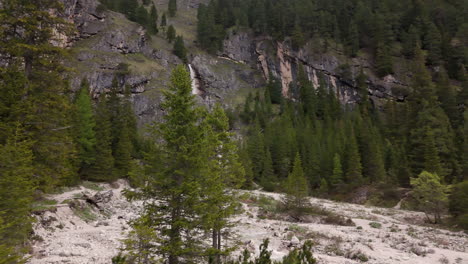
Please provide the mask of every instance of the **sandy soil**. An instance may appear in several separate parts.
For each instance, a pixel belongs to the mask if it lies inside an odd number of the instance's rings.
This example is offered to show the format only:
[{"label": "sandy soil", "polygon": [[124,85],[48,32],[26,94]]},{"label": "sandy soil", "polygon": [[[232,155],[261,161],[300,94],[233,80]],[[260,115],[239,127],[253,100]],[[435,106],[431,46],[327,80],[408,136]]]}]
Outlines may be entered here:
[{"label": "sandy soil", "polygon": [[[421,213],[396,209],[390,209],[336,202],[322,199],[310,198],[311,203],[352,219],[356,226],[343,226],[324,224],[319,221],[308,223],[295,223],[279,220],[259,219],[259,206],[254,203],[242,203],[245,212],[231,220],[237,225],[231,230],[230,244],[239,245],[238,252],[245,248],[258,253],[258,248],[264,238],[269,238],[273,259],[280,259],[290,251],[294,246],[298,246],[308,238],[314,242],[314,256],[322,263],[360,263],[367,257],[367,263],[404,263],[408,264],[451,263],[468,263],[468,236],[462,232],[453,232],[422,225],[425,216]],[[111,258],[117,254],[123,238],[129,229],[128,222],[138,216],[142,204],[137,202],[129,203],[122,195],[122,190],[129,187],[125,181],[118,181],[118,188],[113,188],[107,184],[102,184],[103,192],[113,191],[110,202],[99,204],[102,210],[92,209],[92,219],[77,215],[64,201],[71,200],[85,193],[93,196],[97,191],[82,187],[57,195],[52,195],[47,198],[56,200],[59,204],[56,212],[47,212],[36,217],[35,232],[36,236],[31,257],[28,263],[32,264],[73,263],[89,263],[104,264],[111,263]],[[265,196],[281,201],[281,194],[252,191],[249,196]],[[380,223],[380,228],[371,227],[370,223]]]}]

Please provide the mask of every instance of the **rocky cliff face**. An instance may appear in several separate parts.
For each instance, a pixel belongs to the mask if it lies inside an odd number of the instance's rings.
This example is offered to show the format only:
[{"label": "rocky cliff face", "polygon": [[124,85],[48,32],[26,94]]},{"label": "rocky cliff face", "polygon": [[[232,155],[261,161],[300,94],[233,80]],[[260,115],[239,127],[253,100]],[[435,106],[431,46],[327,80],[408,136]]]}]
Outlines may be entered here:
[{"label": "rocky cliff face", "polygon": [[318,87],[321,79],[329,89],[333,89],[343,104],[354,104],[360,100],[358,93],[355,79],[362,69],[367,76],[368,92],[373,103],[378,106],[386,99],[397,100],[404,100],[404,95],[394,92],[408,86],[406,85],[407,74],[398,68],[395,75],[389,75],[382,79],[378,78],[372,70],[373,66],[371,58],[361,57],[350,59],[331,48],[325,52],[317,48],[312,40],[299,50],[293,50],[288,42],[278,42],[266,37],[255,37],[251,32],[236,32],[229,35],[224,44],[223,55],[231,59],[244,62],[256,67],[262,72],[264,79],[268,79],[270,74],[281,81],[284,96],[288,93],[290,86],[296,78],[299,65],[302,65],[314,87]]},{"label": "rocky cliff face", "polygon": [[[230,32],[224,42],[224,51],[216,56],[207,54],[194,48],[194,22],[190,21],[180,24],[189,17],[193,19],[200,1],[187,0],[180,3],[182,16],[168,23],[175,23],[177,31],[185,36],[187,46],[192,53],[189,58],[195,77],[199,79],[200,89],[199,101],[207,106],[219,101],[226,107],[232,107],[242,102],[247,94],[264,85],[271,74],[281,80],[283,92],[286,96],[291,85],[296,78],[299,65],[303,65],[308,77],[317,89],[320,82],[325,83],[328,88],[334,90],[342,103],[352,105],[359,101],[355,78],[362,68],[368,77],[368,90],[372,102],[378,106],[386,99],[404,100],[403,96],[396,95],[394,87],[405,87],[405,73],[397,71],[395,75],[380,79],[373,74],[371,59],[363,57],[351,59],[330,48],[327,52],[318,49],[313,40],[298,50],[293,50],[287,42],[278,42],[266,37],[255,37],[252,33],[244,31]],[[89,81],[94,96],[108,91],[111,86],[112,80],[116,75],[121,85],[127,84],[131,86],[135,112],[141,125],[158,120],[160,116],[159,105],[161,98],[161,89],[167,86],[171,69],[182,62],[172,54],[172,46],[161,36],[149,36],[141,26],[128,20],[121,14],[104,10],[96,0],[62,0],[65,6],[65,17],[75,25],[77,30],[75,35],[66,42],[73,53],[68,63],[76,70],[70,74],[72,89],[77,90],[83,77]],[[158,2],[158,9],[164,8],[166,4]]]}]

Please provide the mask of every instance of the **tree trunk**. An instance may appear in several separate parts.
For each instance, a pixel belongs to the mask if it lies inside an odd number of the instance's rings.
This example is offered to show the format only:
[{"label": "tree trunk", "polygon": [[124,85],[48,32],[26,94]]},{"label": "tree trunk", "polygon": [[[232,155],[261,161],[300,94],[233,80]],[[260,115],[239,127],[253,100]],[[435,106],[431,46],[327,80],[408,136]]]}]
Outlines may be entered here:
[{"label": "tree trunk", "polygon": [[178,223],[180,216],[180,197],[176,197],[175,199],[174,206],[171,212],[171,227],[169,237],[169,247],[170,245],[168,260],[168,264],[179,264],[179,257],[175,252],[176,249],[174,247],[180,240],[180,227],[176,224],[174,223]]},{"label": "tree trunk", "polygon": [[[213,228],[212,233],[212,245],[213,249],[218,250],[219,245],[218,244],[218,232],[216,228]],[[218,252],[216,252],[215,252],[213,257],[212,255],[212,263],[215,264],[220,264],[218,256],[219,256]]]}]

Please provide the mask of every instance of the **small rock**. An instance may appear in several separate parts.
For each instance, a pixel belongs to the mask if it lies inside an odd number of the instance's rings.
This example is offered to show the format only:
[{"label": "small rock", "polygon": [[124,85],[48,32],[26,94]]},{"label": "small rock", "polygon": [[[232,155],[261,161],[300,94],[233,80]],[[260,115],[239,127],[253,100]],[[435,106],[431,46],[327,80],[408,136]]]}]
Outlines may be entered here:
[{"label": "small rock", "polygon": [[104,226],[109,226],[109,223],[106,221],[97,221],[95,225],[95,227]]},{"label": "small rock", "polygon": [[91,244],[87,243],[77,243],[73,245],[78,246],[84,248],[91,248]]},{"label": "small rock", "polygon": [[71,253],[67,251],[62,251],[64,252],[60,252],[58,255],[58,256],[63,257],[69,257],[73,255]]},{"label": "small rock", "polygon": [[300,240],[295,236],[293,236],[290,241],[290,246],[294,247],[295,246],[299,245],[300,244]]},{"label": "small rock", "polygon": [[109,190],[109,191],[101,193],[102,192],[97,192],[92,198],[93,201],[97,203],[108,203],[111,199],[113,195],[113,191],[111,190]]},{"label": "small rock", "polygon": [[250,251],[255,251],[255,247],[256,249],[255,245],[252,240],[249,240],[246,244],[246,248]]}]

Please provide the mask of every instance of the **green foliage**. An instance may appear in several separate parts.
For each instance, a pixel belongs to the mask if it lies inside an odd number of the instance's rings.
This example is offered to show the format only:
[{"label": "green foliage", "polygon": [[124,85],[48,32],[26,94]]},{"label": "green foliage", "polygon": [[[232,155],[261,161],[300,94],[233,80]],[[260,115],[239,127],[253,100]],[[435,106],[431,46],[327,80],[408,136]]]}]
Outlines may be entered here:
[{"label": "green foliage", "polygon": [[[75,171],[72,163],[75,152],[73,145],[71,133],[71,106],[67,92],[67,83],[64,79],[65,68],[62,63],[65,54],[64,49],[51,45],[58,34],[65,36],[71,32],[71,25],[61,18],[52,14],[51,9],[61,13],[62,7],[60,2],[55,0],[27,2],[15,0],[2,1],[0,39],[1,37],[0,52],[6,58],[1,68],[2,77],[7,77],[1,81],[2,94],[14,88],[14,93],[9,93],[1,98],[9,100],[1,103],[7,107],[2,109],[2,127],[7,126],[14,127],[17,122],[22,124],[26,133],[33,139],[33,158],[35,173],[41,189],[48,190],[59,184],[71,184],[77,181]],[[5,143],[5,137],[0,140]]]},{"label": "green foliage", "polygon": [[345,152],[346,154],[346,161],[345,159],[346,165],[345,178],[348,183],[359,185],[362,181],[362,167],[360,155],[358,146],[353,132],[350,136]]},{"label": "green foliage", "polygon": [[338,154],[335,154],[333,160],[333,171],[330,181],[331,186],[335,188],[336,187],[343,182],[343,172],[340,157]]},{"label": "green foliage", "polygon": [[455,217],[457,223],[464,229],[468,229],[468,181],[464,181],[455,185],[454,185],[449,198],[449,210],[451,214]]},{"label": "green foliage", "polygon": [[164,121],[154,129],[155,141],[162,139],[160,145],[146,157],[148,178],[151,179],[141,193],[142,198],[149,199],[145,207],[144,217],[149,217],[150,221],[146,222],[150,228],[158,230],[158,241],[160,245],[157,249],[157,253],[167,256],[169,264],[178,263],[180,258],[189,259],[196,259],[201,251],[200,237],[195,229],[199,225],[198,218],[200,203],[201,182],[206,166],[206,152],[204,136],[207,128],[201,125],[201,111],[195,107],[194,97],[191,93],[191,82],[189,74],[181,64],[172,71],[170,88],[164,92],[165,100],[161,105],[165,112]]},{"label": "green foliage", "polygon": [[148,24],[147,28],[149,32],[153,34],[157,34],[159,30],[158,29],[158,13],[156,8],[153,3],[149,14]]},{"label": "green foliage", "polygon": [[291,251],[290,251],[288,255],[284,257],[281,261],[277,261],[273,262],[271,259],[271,251],[268,250],[269,240],[265,239],[259,248],[260,250],[259,256],[252,260],[250,254],[246,249],[237,261],[230,261],[226,264],[314,264],[318,261],[312,256],[312,250],[313,242],[309,240],[304,242],[302,246]]},{"label": "green foliage", "polygon": [[[393,3],[382,1],[375,3],[371,1],[336,1],[270,0],[255,1],[243,0],[227,3],[217,0],[205,5],[200,5],[198,16],[198,45],[212,53],[222,49],[222,41],[226,32],[233,28],[248,27],[257,35],[267,35],[278,41],[291,39],[292,48],[297,49],[306,43],[319,40],[321,48],[326,52],[332,43],[337,48],[354,58],[360,49],[374,54],[376,67],[375,71],[380,78],[393,73],[392,57],[399,52],[410,59],[414,57],[415,50],[419,46],[427,51],[429,65],[447,65],[450,77],[463,80],[463,70],[466,66],[466,48],[461,44],[466,38],[466,23],[463,17],[464,1],[434,2],[408,1]],[[443,14],[444,20],[435,14]],[[396,48],[402,46],[402,50]]]},{"label": "green foliage", "polygon": [[94,221],[98,220],[97,216],[90,205],[86,204],[82,205],[77,205],[73,207],[72,208],[73,213],[77,216],[84,221],[88,223]]},{"label": "green foliage", "polygon": [[164,29],[165,28],[167,24],[166,13],[163,13],[161,20],[160,26]]},{"label": "green foliage", "polygon": [[168,3],[168,12],[170,17],[175,17],[177,10],[177,0],[169,0]]},{"label": "green foliage", "polygon": [[32,228],[31,224],[32,220],[30,215],[34,186],[33,172],[34,174],[33,161],[32,142],[26,138],[22,129],[18,126],[12,133],[5,144],[0,146],[0,230],[0,254],[8,254],[3,252],[10,250],[12,259],[17,255],[21,255],[21,247],[25,245]]},{"label": "green foliage", "polygon": [[225,35],[225,31],[221,25],[216,25],[216,15],[215,10],[218,6],[215,1],[211,1],[208,6],[201,3],[197,11],[197,16],[198,20],[197,27],[197,40],[200,46],[205,49],[209,52],[214,54],[215,53],[222,48],[222,42]]},{"label": "green foliage", "polygon": [[[437,174],[433,174],[426,171],[422,171],[417,178],[411,178],[411,184],[413,187],[413,196],[416,200],[418,204],[418,208],[423,211],[426,215],[429,221],[436,223],[440,223],[442,214],[446,211],[448,204],[448,192],[449,188],[440,182],[440,178]],[[433,220],[429,218],[432,216]]]},{"label": "green foliage", "polygon": [[129,128],[125,124],[121,129],[118,140],[114,156],[116,172],[119,177],[126,177],[131,167],[132,158],[131,155],[133,146],[131,140],[129,133]]},{"label": "green foliage", "polygon": [[169,26],[166,33],[166,37],[169,43],[171,43],[176,37],[176,33],[175,28],[171,25],[169,25]]},{"label": "green foliage", "polygon": [[146,9],[143,5],[136,7],[134,18],[134,21],[143,26],[146,27],[149,25],[149,15]]},{"label": "green foliage", "polygon": [[[25,260],[21,258],[19,254],[18,255],[15,251],[14,247],[2,241],[0,244],[0,264],[21,263],[25,263]],[[3,234],[5,229],[9,228],[7,227],[9,226],[5,225],[1,217],[0,218],[0,234]]]},{"label": "green foliage", "polygon": [[83,80],[81,84],[81,88],[76,97],[74,104],[74,124],[75,140],[77,147],[77,156],[79,164],[79,174],[86,178],[92,165],[95,161],[96,157],[95,147],[96,143],[96,136],[95,131],[96,125],[90,93],[89,89],[89,85],[86,80]]},{"label": "green foliage", "polygon": [[97,106],[96,113],[96,123],[100,125],[95,126],[96,142],[96,157],[99,157],[99,160],[93,164],[89,178],[89,179],[101,181],[112,181],[114,178],[114,158],[112,155],[112,124],[110,120],[110,115],[109,110],[107,106],[108,99],[106,98],[105,94],[101,94],[100,99]]},{"label": "green foliage", "polygon": [[212,263],[220,263],[220,256],[226,254],[230,248],[223,248],[222,238],[223,230],[229,226],[228,218],[236,213],[238,204],[233,191],[226,192],[227,188],[234,189],[241,187],[243,183],[245,173],[237,154],[237,147],[231,138],[233,134],[229,132],[229,124],[228,119],[224,111],[220,105],[216,105],[212,110],[204,119],[207,127],[207,134],[205,139],[205,147],[207,148],[208,158],[207,170],[204,176],[201,180],[201,191],[204,195],[200,208],[200,212],[203,228],[212,234],[212,247],[208,249],[206,253]]},{"label": "green foliage", "polygon": [[157,239],[157,235],[154,229],[151,228],[147,223],[148,219],[147,217],[143,217],[131,223],[132,230],[129,233],[126,239],[122,240],[124,245],[123,249],[126,253],[126,256],[119,255],[119,259],[120,263],[128,263],[124,261],[128,258],[133,260],[132,264],[133,263],[154,263],[156,260],[154,254],[156,250],[156,246],[153,242]]},{"label": "green foliage", "polygon": [[285,203],[286,207],[292,211],[293,215],[297,217],[300,216],[303,210],[308,204],[307,198],[308,192],[308,184],[307,180],[304,175],[301,159],[298,152],[294,161],[293,168],[287,179],[286,188],[286,194]]},{"label": "green foliage", "polygon": [[187,63],[187,57],[186,55],[187,51],[185,47],[183,37],[181,36],[177,36],[175,39],[173,50],[173,53],[178,57],[185,63]]},{"label": "green foliage", "polygon": [[267,88],[269,91],[270,96],[271,100],[271,103],[276,104],[280,104],[283,98],[282,91],[281,83],[275,78],[270,74],[269,80],[268,83]]}]

